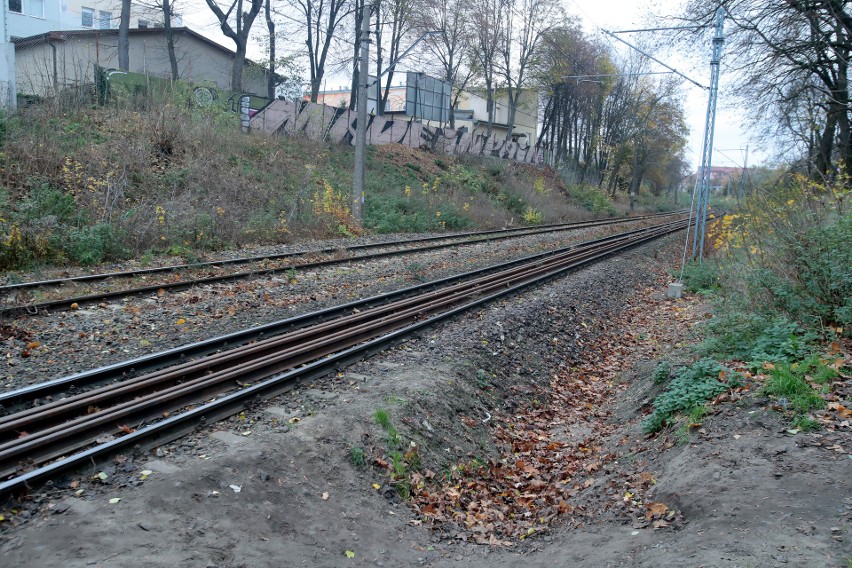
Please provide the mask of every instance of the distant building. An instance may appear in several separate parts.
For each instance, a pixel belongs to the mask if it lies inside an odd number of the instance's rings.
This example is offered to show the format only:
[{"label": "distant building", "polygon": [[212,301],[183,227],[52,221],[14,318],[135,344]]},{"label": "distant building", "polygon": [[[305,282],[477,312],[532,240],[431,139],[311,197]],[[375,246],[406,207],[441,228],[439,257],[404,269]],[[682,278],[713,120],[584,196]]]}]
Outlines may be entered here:
[{"label": "distant building", "polygon": [[[6,41],[33,36],[57,30],[73,30],[77,29],[106,30],[118,28],[121,8],[121,0],[31,0],[4,0],[3,5],[5,24]],[[130,28],[163,27],[163,15],[161,10],[131,3]],[[182,27],[182,17],[176,13],[172,18],[172,26]]]},{"label": "distant building", "polygon": [[[17,64],[16,75],[18,92],[32,95],[51,96],[69,88],[93,82],[95,65],[112,70],[118,68],[118,30],[114,29],[54,31],[14,40]],[[191,82],[212,84],[226,90],[230,89],[231,71],[234,55],[233,51],[187,28],[173,28],[179,75],[179,79]],[[129,31],[130,72],[169,79],[171,72],[163,28],[136,28]],[[248,61],[243,74],[244,92],[261,94],[266,93],[267,69]]]},{"label": "distant building", "polygon": [[[727,187],[733,183],[738,183],[742,173],[742,168],[734,167],[712,166],[710,169],[709,185],[712,190],[719,190],[724,191]],[[701,172],[700,170],[695,174],[700,177]]]},{"label": "distant building", "polygon": [[[1,0],[0,5],[0,108],[7,106],[16,107],[15,95],[21,89],[16,83],[16,78],[21,75],[16,71],[16,40],[47,34],[59,30],[110,30],[118,28],[122,0]],[[163,23],[162,11],[155,8],[142,7],[137,3],[132,3],[130,28],[139,28],[162,27]],[[175,13],[172,17],[172,26],[177,27],[182,26],[182,17]]]}]

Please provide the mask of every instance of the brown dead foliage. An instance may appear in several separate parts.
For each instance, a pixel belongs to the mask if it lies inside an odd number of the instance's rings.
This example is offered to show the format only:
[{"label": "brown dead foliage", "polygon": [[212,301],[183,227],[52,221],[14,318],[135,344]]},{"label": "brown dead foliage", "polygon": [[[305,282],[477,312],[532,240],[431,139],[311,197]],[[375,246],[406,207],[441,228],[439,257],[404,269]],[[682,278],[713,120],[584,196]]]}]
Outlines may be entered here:
[{"label": "brown dead foliage", "polygon": [[652,501],[648,495],[656,480],[641,461],[629,467],[613,464],[623,452],[612,448],[612,441],[621,435],[620,426],[608,406],[627,385],[616,380],[638,358],[654,357],[663,342],[673,342],[673,323],[691,319],[693,306],[660,300],[657,288],[648,288],[638,293],[636,302],[625,309],[618,321],[600,324],[606,330],[595,342],[585,344],[582,364],[553,376],[537,395],[542,401],[532,400],[510,416],[493,417],[494,442],[502,449],[502,457],[485,464],[469,463],[457,465],[440,484],[429,484],[418,478],[412,487],[412,505],[421,518],[415,522],[428,524],[450,538],[490,545],[512,545],[542,533],[557,521],[579,526],[608,513],[639,527],[666,528],[680,516],[666,504]]},{"label": "brown dead foliage", "polygon": [[[514,415],[496,419],[493,433],[496,443],[504,449],[502,459],[483,464],[460,464],[451,470],[450,478],[438,485],[420,486],[414,494],[414,507],[424,520],[452,537],[484,544],[512,544],[512,539],[525,539],[544,530],[559,516],[582,515],[583,511],[570,503],[573,496],[593,484],[583,483],[583,477],[601,470],[614,456],[602,454],[600,440],[613,429],[607,420],[609,413],[604,407],[617,387],[609,378],[620,366],[601,353],[612,352],[602,341],[589,347],[590,359],[580,367],[553,377],[549,382],[545,403],[530,402]],[[589,434],[572,436],[572,431]]]}]

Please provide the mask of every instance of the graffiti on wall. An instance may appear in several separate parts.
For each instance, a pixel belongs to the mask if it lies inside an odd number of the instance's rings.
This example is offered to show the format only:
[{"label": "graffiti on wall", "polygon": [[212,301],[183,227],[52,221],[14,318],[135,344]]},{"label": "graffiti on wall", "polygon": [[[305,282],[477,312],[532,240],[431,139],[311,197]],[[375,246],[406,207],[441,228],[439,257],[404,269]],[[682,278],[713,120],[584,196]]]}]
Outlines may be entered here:
[{"label": "graffiti on wall", "polygon": [[[467,154],[497,157],[525,163],[540,163],[543,159],[543,152],[536,147],[513,141],[436,126],[427,125],[410,119],[400,120],[379,116],[369,116],[366,135],[368,144],[376,145],[389,144],[400,144],[415,148],[428,148],[434,151],[450,154]],[[305,101],[293,101],[275,100],[251,118],[251,130],[274,134],[294,136],[303,135],[314,140],[353,144],[357,127],[357,113],[346,108],[337,108]]]}]

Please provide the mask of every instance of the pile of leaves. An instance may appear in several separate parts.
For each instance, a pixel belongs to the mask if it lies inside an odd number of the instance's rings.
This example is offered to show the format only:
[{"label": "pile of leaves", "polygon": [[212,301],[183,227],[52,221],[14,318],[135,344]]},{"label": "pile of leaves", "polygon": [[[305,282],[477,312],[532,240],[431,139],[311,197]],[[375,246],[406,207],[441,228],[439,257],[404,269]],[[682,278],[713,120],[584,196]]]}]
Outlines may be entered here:
[{"label": "pile of leaves", "polygon": [[[628,385],[614,380],[629,364],[628,354],[654,348],[645,335],[613,327],[594,342],[586,344],[582,364],[555,375],[546,387],[512,416],[494,417],[493,437],[496,445],[502,449],[502,457],[485,463],[475,461],[455,465],[440,483],[431,483],[419,477],[413,480],[411,491],[413,508],[421,516],[417,523],[428,524],[448,537],[483,544],[510,546],[543,533],[558,520],[579,526],[608,511],[641,526],[666,527],[676,514],[664,504],[652,502],[644,496],[654,483],[653,474],[638,467],[633,471],[615,473],[614,462],[619,456],[607,451],[608,440],[618,432],[619,424],[613,418],[608,404]],[[627,329],[653,319],[644,301],[630,308],[624,318]]]},{"label": "pile of leaves", "polygon": [[427,522],[442,524],[444,530],[463,540],[471,538],[477,543],[510,544],[509,538],[525,538],[547,527],[557,515],[574,512],[567,500],[584,487],[574,481],[580,471],[597,471],[606,457],[599,454],[601,449],[594,441],[602,432],[596,432],[581,442],[573,442],[563,432],[577,423],[586,423],[594,430],[599,430],[597,420],[607,414],[599,408],[609,394],[607,383],[596,376],[578,373],[573,376],[561,376],[551,381],[552,394],[546,404],[531,403],[517,415],[500,420],[494,431],[495,440],[505,449],[503,458],[484,464],[462,464],[453,468],[448,480],[438,486],[424,487],[414,497],[415,508]]}]

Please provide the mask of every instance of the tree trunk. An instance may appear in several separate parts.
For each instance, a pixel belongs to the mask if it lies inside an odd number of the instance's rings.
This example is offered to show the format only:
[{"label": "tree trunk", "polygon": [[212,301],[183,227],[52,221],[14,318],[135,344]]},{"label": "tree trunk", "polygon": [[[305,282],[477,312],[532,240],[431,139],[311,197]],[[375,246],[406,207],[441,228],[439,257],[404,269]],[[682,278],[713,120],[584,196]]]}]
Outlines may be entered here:
[{"label": "tree trunk", "polygon": [[232,71],[231,85],[232,91],[236,94],[242,94],[242,73],[245,61],[246,49],[246,44],[244,40],[238,43],[233,64]]},{"label": "tree trunk", "polygon": [[[381,78],[383,63],[382,51],[383,33],[381,19],[381,10],[376,8],[376,28],[375,33],[376,55],[376,91],[377,95],[375,115],[384,115]],[[369,100],[369,88],[366,95]]]},{"label": "tree trunk", "polygon": [[275,25],[271,15],[271,0],[266,0],[265,5],[265,15],[269,39],[269,51],[267,85],[267,98],[271,100],[275,98],[276,79],[275,67],[276,69],[276,46]]},{"label": "tree trunk", "polygon": [[831,102],[828,108],[825,126],[818,142],[817,153],[815,166],[817,175],[825,179],[829,177],[832,166],[831,161],[831,154],[833,146],[837,122],[837,117],[836,102]]},{"label": "tree trunk", "polygon": [[487,121],[488,119],[486,135],[489,137],[491,136],[493,131],[494,117],[494,97],[492,83],[490,80],[486,82],[487,100]]},{"label": "tree trunk", "polygon": [[179,76],[177,61],[174,43],[174,38],[171,23],[171,9],[170,0],[162,0],[164,31],[167,47],[167,51],[169,59],[171,71],[171,77],[173,81],[178,80]]},{"label": "tree trunk", "polygon": [[356,110],[358,88],[360,73],[359,62],[361,38],[361,28],[360,24],[362,11],[364,10],[365,0],[359,0],[356,2],[355,15],[355,37],[353,55],[353,69],[350,98],[349,109]]},{"label": "tree trunk", "polygon": [[512,137],[514,129],[514,123],[516,115],[517,107],[517,103],[518,97],[510,94],[509,98],[508,121],[507,136],[507,140],[510,140]]},{"label": "tree trunk", "polygon": [[131,0],[122,0],[118,36],[118,56],[119,70],[128,72],[130,67],[129,62],[129,36],[130,18]]}]

